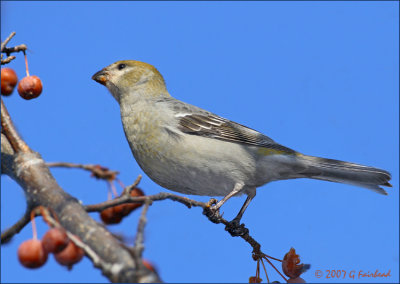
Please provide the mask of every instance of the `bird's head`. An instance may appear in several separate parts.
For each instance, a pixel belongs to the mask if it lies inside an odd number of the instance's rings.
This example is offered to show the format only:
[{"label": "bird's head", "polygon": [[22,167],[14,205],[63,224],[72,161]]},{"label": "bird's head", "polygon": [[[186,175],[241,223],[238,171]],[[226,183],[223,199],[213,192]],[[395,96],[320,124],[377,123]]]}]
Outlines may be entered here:
[{"label": "bird's head", "polygon": [[145,97],[151,97],[169,95],[166,89],[165,83],[163,78],[159,71],[153,66],[147,63],[131,60],[121,60],[123,61],[118,61],[104,68],[93,75],[92,79],[101,84],[106,86],[118,102],[120,102],[121,98],[127,96],[132,97],[132,99],[137,99]]}]

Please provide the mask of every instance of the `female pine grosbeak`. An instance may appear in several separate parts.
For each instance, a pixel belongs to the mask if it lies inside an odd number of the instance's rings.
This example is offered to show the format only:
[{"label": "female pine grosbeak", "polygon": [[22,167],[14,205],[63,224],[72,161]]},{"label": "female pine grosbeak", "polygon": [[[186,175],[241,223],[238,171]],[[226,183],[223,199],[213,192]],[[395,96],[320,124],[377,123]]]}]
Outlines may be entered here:
[{"label": "female pine grosbeak", "polygon": [[388,195],[379,185],[390,186],[391,174],[380,169],[342,161],[304,155],[277,143],[270,138],[254,130],[216,115],[200,108],[174,99],[168,92],[163,78],[156,68],[149,64],[131,60],[123,60],[112,64],[93,75],[92,79],[106,86],[119,104],[124,131],[135,159],[146,174],[155,182],[168,189],[187,194],[214,196],[224,196],[224,198],[211,208],[214,213],[232,196],[247,193],[247,198],[238,215],[232,220],[228,229],[232,234],[239,235],[244,233],[239,225],[241,217],[249,204],[256,194],[256,188],[272,181],[299,178],[309,178],[351,184],[367,188],[381,194]]}]

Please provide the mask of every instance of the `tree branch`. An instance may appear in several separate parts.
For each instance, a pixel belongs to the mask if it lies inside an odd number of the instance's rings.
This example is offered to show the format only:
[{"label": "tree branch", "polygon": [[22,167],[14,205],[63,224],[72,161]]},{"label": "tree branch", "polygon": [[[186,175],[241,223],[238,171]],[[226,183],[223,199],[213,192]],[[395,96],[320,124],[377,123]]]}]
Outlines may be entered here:
[{"label": "tree branch", "polygon": [[9,47],[4,47],[2,51],[2,52],[7,54],[8,57],[11,53],[21,52],[21,51],[25,53],[26,49],[27,51],[27,46],[24,44],[20,44],[22,45],[18,45],[13,47],[7,48]]},{"label": "tree branch", "polygon": [[27,153],[31,152],[31,151],[27,144],[21,139],[14,126],[7,109],[4,104],[3,100],[1,98],[1,122],[2,132],[5,134],[13,149],[16,153],[21,152]]},{"label": "tree branch", "polygon": [[93,176],[100,179],[109,180],[114,180],[119,173],[118,171],[114,171],[110,170],[107,168],[100,165],[86,164],[87,165],[65,162],[48,162],[45,164],[49,167],[55,167],[72,168],[76,168],[83,169],[89,171],[93,174]]},{"label": "tree branch", "polygon": [[[6,47],[6,46],[10,40],[14,37],[16,33],[14,32],[12,32],[6,39],[5,41],[1,43],[1,65],[4,65],[9,63],[17,57],[9,55],[12,53],[23,51],[25,53],[26,49],[27,51],[27,46],[24,44],[23,44],[9,48]],[[5,59],[3,59],[3,54],[4,52],[7,56],[7,58]]]},{"label": "tree branch", "polygon": [[137,267],[141,267],[143,268],[142,254],[144,249],[144,230],[147,220],[146,215],[148,210],[151,203],[148,201],[146,201],[142,210],[141,216],[140,217],[136,235],[134,246],[134,257]]},{"label": "tree branch", "polygon": [[2,100],[1,102],[1,121],[2,129],[7,141],[1,143],[2,157],[1,161],[2,167],[2,173],[8,174],[12,178],[24,189],[27,197],[28,207],[36,207],[41,205],[47,208],[51,208],[57,215],[62,226],[68,231],[77,236],[87,246],[86,251],[90,248],[101,260],[95,263],[101,269],[103,274],[113,282],[159,282],[160,280],[156,273],[147,269],[143,270],[138,270],[132,257],[130,252],[115,239],[112,234],[90,217],[79,202],[74,198],[62,190],[54,178],[43,160],[38,153],[32,151],[25,143],[17,133],[6,108]]},{"label": "tree branch", "polygon": [[4,65],[9,63],[17,57],[13,56],[8,56],[7,58],[3,60],[2,58],[1,61],[1,65]]},{"label": "tree branch", "polygon": [[11,39],[15,36],[16,32],[12,32],[1,44],[1,53],[3,53],[3,51],[6,46]]}]

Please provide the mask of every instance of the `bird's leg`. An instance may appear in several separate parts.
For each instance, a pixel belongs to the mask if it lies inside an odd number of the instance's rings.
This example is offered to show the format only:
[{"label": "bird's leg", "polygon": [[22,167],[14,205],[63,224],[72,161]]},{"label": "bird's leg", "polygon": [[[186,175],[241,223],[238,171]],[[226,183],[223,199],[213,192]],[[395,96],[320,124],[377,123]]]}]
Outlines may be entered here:
[{"label": "bird's leg", "polygon": [[221,200],[215,205],[211,209],[217,211],[226,201],[235,195],[240,192],[240,191],[244,186],[244,184],[240,183],[236,183],[233,190],[228,194]]},{"label": "bird's leg", "polygon": [[226,224],[225,230],[226,230],[233,236],[241,236],[247,233],[248,233],[248,229],[244,227],[244,224],[240,224],[240,221],[245,211],[256,194],[255,190],[250,193],[249,193],[247,198],[244,203],[236,217],[227,225]]},{"label": "bird's leg", "polygon": [[[236,183],[232,191],[216,204],[204,210],[203,214],[207,216],[212,222],[216,223],[220,223],[219,218],[220,220],[219,208],[229,199],[233,196],[237,194],[244,187],[244,183]],[[209,201],[212,201],[216,199],[213,199]]]}]

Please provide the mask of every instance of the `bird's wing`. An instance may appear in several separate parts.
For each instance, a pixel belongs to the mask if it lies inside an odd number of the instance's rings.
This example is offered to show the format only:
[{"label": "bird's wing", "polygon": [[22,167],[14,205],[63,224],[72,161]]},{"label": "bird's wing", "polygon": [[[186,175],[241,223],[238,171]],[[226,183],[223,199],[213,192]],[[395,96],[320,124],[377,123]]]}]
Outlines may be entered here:
[{"label": "bird's wing", "polygon": [[268,137],[255,130],[221,117],[191,105],[189,105],[179,101],[175,101],[173,105],[175,116],[178,120],[178,126],[179,130],[187,134],[195,135],[241,144],[256,146],[278,151],[289,154],[295,153],[295,151],[277,143]]}]

